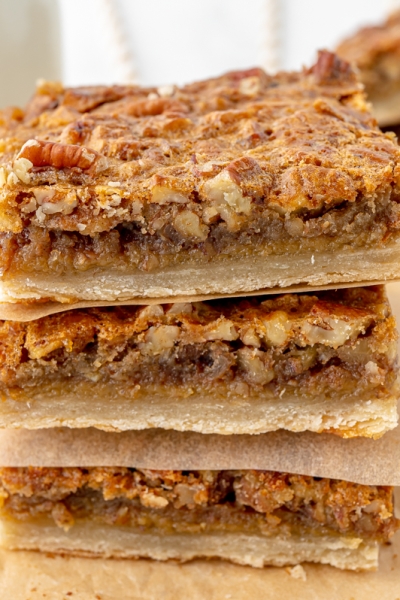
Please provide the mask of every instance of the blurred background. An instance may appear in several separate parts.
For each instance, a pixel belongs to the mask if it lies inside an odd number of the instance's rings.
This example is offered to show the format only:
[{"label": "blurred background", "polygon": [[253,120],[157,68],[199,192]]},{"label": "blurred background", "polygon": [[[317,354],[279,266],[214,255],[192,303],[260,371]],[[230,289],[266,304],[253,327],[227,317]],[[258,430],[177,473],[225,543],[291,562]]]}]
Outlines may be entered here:
[{"label": "blurred background", "polygon": [[362,25],[379,22],[391,11],[400,7],[400,0],[267,0],[0,0],[0,39],[2,84],[0,88],[0,104],[24,104],[31,94],[38,78],[62,80],[66,85],[125,83],[157,84],[182,83],[219,74],[224,71],[260,65],[271,71],[279,69],[296,69],[313,61],[317,48],[332,48],[344,37]]}]

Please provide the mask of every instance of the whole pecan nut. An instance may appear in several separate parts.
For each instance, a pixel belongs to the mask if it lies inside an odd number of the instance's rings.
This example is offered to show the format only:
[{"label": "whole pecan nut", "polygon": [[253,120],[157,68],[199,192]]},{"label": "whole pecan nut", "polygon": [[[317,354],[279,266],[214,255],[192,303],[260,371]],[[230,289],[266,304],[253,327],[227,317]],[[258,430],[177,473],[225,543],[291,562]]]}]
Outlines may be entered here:
[{"label": "whole pecan nut", "polygon": [[51,166],[58,169],[67,168],[78,168],[84,170],[89,168],[94,162],[97,156],[95,151],[82,146],[67,144],[36,140],[28,140],[21,149],[17,158],[24,158],[30,161],[34,167],[40,167]]}]

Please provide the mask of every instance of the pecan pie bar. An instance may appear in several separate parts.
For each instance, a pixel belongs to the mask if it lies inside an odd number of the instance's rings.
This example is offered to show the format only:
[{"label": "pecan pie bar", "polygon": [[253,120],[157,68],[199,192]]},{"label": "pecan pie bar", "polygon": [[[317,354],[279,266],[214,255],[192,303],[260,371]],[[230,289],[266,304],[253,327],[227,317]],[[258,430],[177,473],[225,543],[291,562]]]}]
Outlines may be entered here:
[{"label": "pecan pie bar", "polygon": [[381,126],[395,125],[400,123],[400,11],[396,11],[388,17],[386,21],[380,25],[365,27],[358,31],[352,36],[342,42],[337,49],[337,53],[342,57],[357,66],[369,100],[372,102],[374,113]]},{"label": "pecan pie bar", "polygon": [[70,468],[0,468],[0,484],[2,545],[14,549],[29,549],[88,556],[125,557],[145,557],[161,560],[175,559],[186,561],[200,557],[219,558],[256,567],[297,564],[304,561],[323,563],[350,569],[373,569],[377,567],[379,543],[388,541],[399,525],[393,514],[393,487],[369,486],[338,480],[266,471],[158,471],[130,468]]},{"label": "pecan pie bar", "polygon": [[397,424],[397,333],[383,287],[373,286],[312,294],[285,294],[278,297],[224,300],[194,303],[71,310],[27,323],[0,321],[0,395],[0,427],[36,428],[60,426],[81,427],[93,426],[107,430],[141,429],[154,427],[222,434],[267,432],[282,428],[294,431],[332,432],[345,437],[379,437]]},{"label": "pecan pie bar", "polygon": [[232,73],[179,88],[102,87],[67,89],[55,84],[42,84],[24,111],[15,109],[2,112],[0,132],[0,238],[1,298],[6,301],[49,299],[66,302],[79,300],[124,301],[134,298],[229,294],[302,284],[314,286],[351,282],[380,282],[400,276],[399,148],[391,135],[380,132],[369,112],[358,80],[348,64],[325,50],[312,68],[298,73],[281,73],[272,77],[259,69]]}]

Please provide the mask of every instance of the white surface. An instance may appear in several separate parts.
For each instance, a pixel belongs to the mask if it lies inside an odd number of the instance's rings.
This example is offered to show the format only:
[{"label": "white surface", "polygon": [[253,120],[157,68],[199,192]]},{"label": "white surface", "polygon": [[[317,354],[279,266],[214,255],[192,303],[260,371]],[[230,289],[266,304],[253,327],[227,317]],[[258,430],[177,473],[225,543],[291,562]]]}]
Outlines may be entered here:
[{"label": "white surface", "polygon": [[[399,0],[281,0],[14,0],[0,0],[0,106],[10,103],[24,104],[30,95],[36,78],[63,79],[67,85],[127,82],[134,71],[140,84],[181,83],[215,75],[230,69],[239,69],[257,65],[296,69],[313,61],[318,48],[335,46],[340,39],[363,24],[379,22],[391,10],[400,4]],[[106,8],[112,5],[118,28]]]},{"label": "white surface", "polygon": [[[252,0],[249,8],[249,0],[202,0],[198,3],[191,0],[113,0],[120,15],[122,24],[129,37],[131,51],[134,56],[139,79],[143,83],[154,83],[183,82],[216,74],[230,68],[242,68],[259,63],[261,51],[263,0]],[[61,0],[64,37],[65,65],[65,80],[71,84],[102,81],[109,83],[119,79],[121,69],[118,64],[118,53],[113,43],[113,35],[102,0]],[[82,41],[80,45],[74,43],[73,39]]]},{"label": "white surface", "polygon": [[[129,51],[135,56],[135,68],[140,82],[146,84],[190,81],[220,73],[226,70],[268,64],[268,22],[268,0],[138,0],[113,0],[130,47]],[[280,24],[281,54],[281,68],[297,69],[313,60],[317,48],[334,46],[341,38],[361,25],[378,21],[399,4],[396,0],[336,0],[330,2],[319,0],[275,0],[274,4],[281,6]],[[118,59],[118,51],[114,44],[112,27],[104,9],[104,0],[59,0],[62,16],[64,61],[64,79],[69,85],[100,82],[111,83],[123,80],[123,71]]]},{"label": "white surface", "polygon": [[0,0],[0,107],[12,104],[24,103],[33,92],[36,80],[41,77],[49,79],[59,79],[61,75],[61,58],[59,13],[57,3],[53,0]]}]

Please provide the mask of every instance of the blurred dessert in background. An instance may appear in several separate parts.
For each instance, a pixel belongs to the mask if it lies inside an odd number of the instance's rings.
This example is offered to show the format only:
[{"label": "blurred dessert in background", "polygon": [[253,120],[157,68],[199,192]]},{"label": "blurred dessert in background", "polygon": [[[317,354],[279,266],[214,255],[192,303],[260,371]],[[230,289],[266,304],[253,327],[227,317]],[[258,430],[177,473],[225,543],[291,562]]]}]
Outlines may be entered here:
[{"label": "blurred dessert in background", "polygon": [[368,98],[373,106],[373,111],[380,126],[394,126],[400,124],[400,9],[390,15],[383,24],[363,27],[354,34],[340,43],[336,50],[337,54],[357,67]]}]

